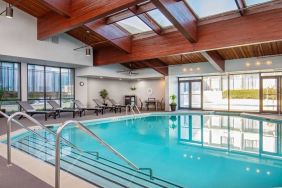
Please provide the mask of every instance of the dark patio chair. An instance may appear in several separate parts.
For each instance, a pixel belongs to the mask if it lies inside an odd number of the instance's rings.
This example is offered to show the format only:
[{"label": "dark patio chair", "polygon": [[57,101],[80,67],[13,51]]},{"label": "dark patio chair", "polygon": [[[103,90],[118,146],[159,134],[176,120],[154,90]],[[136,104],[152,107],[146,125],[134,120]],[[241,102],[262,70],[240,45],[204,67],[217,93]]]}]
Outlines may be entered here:
[{"label": "dark patio chair", "polygon": [[[31,116],[35,115],[36,114],[44,114],[45,116],[45,121],[47,121],[48,117],[53,116],[53,117],[55,120],[57,115],[56,111],[52,110],[47,110],[49,111],[43,110],[37,110],[32,107],[27,101],[20,101],[22,102],[18,102],[18,103],[25,113]],[[23,117],[21,116],[19,119],[20,119]]]},{"label": "dark patio chair", "polygon": [[54,100],[52,100],[47,102],[51,105],[52,109],[52,110],[56,111],[59,117],[60,117],[61,112],[72,112],[73,114],[73,118],[75,118],[75,116],[78,112],[81,118],[82,114],[82,110],[80,109],[71,109],[59,107],[61,106]]}]

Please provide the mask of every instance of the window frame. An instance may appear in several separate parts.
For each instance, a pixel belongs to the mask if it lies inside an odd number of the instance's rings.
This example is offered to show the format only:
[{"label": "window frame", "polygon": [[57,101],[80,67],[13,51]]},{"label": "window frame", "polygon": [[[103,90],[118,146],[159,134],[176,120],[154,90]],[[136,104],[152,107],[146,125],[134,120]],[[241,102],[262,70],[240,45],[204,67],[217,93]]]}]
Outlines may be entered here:
[{"label": "window frame", "polygon": [[21,62],[14,61],[0,60],[1,65],[3,63],[8,63],[17,64],[18,66],[18,98],[15,100],[11,99],[7,100],[2,100],[1,103],[2,101],[2,105],[3,107],[3,102],[16,102],[16,104],[18,108],[19,111],[20,109],[20,108],[17,102],[18,102],[22,100],[22,92],[21,77],[22,75],[21,70],[22,66],[21,68]]},{"label": "window frame", "polygon": [[[55,68],[59,68],[59,98],[53,99],[50,100],[58,100],[59,102],[59,104],[62,108],[62,101],[63,99],[74,100],[75,98],[75,68],[64,67],[58,66],[52,66],[46,65],[32,64],[28,63],[27,66],[27,73],[26,71],[27,77],[27,86],[26,84],[27,90],[27,101],[34,101],[36,100],[43,101],[44,105],[44,108],[42,109],[46,110],[47,108],[47,101],[50,99],[47,99],[46,94],[46,67]],[[43,89],[44,94],[43,95],[43,99],[37,98],[30,99],[29,96],[29,89],[28,91],[29,85],[29,71],[28,67],[31,66],[41,66],[43,67],[44,75],[43,81],[44,87],[44,91]],[[62,80],[61,75],[62,77],[62,73],[61,69],[68,69],[73,71],[73,97],[67,98],[62,98]],[[74,105],[73,106],[74,108]]]}]

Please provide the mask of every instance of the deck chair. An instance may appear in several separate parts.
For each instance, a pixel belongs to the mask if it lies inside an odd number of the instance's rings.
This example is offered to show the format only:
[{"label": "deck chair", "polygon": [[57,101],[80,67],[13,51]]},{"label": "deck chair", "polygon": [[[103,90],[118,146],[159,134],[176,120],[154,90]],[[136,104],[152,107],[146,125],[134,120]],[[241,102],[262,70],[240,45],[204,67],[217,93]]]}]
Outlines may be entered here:
[{"label": "deck chair", "polygon": [[81,110],[81,114],[82,112],[85,116],[86,111],[93,111],[96,113],[97,117],[100,111],[103,115],[104,112],[102,108],[96,107],[88,107],[82,104],[81,101],[77,100],[75,100],[73,101],[76,107],[80,110]]},{"label": "deck chair", "polygon": [[124,105],[122,105],[118,103],[113,99],[108,99],[112,105],[112,106],[117,108],[118,111],[119,109],[120,113],[122,108],[126,108],[126,106]]},{"label": "deck chair", "polygon": [[104,105],[101,101],[97,99],[93,99],[93,100],[97,107],[102,108],[104,112],[106,109],[110,109],[110,111],[114,111],[116,114],[117,108],[118,107],[112,106],[108,106]]},{"label": "deck chair", "polygon": [[[31,116],[35,115],[36,114],[44,114],[45,116],[45,121],[47,121],[48,117],[53,116],[53,117],[55,120],[57,115],[56,111],[50,110],[52,111],[46,111],[42,110],[38,111],[31,106],[27,101],[20,101],[22,102],[18,102],[18,103],[25,113]],[[21,116],[19,119],[20,119],[23,117]]]},{"label": "deck chair", "polygon": [[79,113],[80,117],[82,116],[82,110],[78,109],[71,109],[59,107],[61,106],[54,100],[52,100],[47,102],[51,105],[52,109],[52,110],[56,111],[56,112],[59,118],[62,111],[63,112],[72,112],[73,114],[73,118],[75,118],[76,113]]}]

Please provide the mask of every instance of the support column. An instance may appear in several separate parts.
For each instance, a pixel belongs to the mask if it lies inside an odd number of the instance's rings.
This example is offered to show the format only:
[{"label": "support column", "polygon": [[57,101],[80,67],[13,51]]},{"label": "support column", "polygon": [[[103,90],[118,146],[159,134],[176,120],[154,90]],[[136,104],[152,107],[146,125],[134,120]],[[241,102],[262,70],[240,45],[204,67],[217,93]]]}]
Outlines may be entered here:
[{"label": "support column", "polygon": [[27,70],[28,72],[27,67],[27,63],[21,63],[21,77],[20,81],[21,87],[20,85],[21,89],[21,100],[23,101],[27,101],[27,95],[28,91],[27,86],[28,88]]}]

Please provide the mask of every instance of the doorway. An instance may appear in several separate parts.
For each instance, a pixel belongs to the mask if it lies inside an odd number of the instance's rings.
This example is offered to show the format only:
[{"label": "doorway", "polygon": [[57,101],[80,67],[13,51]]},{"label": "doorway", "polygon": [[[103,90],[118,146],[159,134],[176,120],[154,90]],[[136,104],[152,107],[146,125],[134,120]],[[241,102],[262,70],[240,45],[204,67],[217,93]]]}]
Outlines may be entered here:
[{"label": "doorway", "polygon": [[201,110],[202,108],[202,80],[186,80],[184,81],[180,81],[179,84],[179,100],[180,98],[179,105],[179,109],[184,109]]},{"label": "doorway", "polygon": [[281,94],[282,76],[274,76],[270,77],[262,77],[261,82],[261,112],[268,113],[281,113],[282,108],[281,107],[281,98],[282,100]]}]

